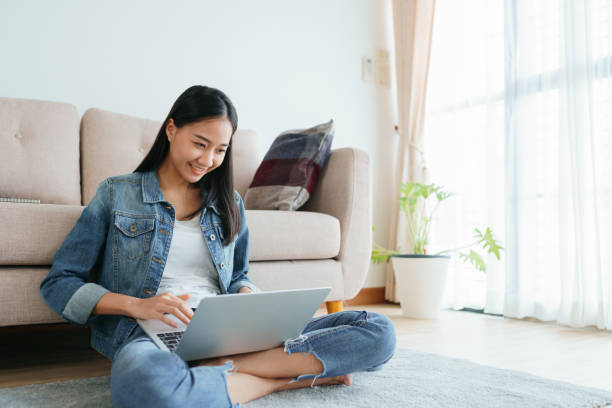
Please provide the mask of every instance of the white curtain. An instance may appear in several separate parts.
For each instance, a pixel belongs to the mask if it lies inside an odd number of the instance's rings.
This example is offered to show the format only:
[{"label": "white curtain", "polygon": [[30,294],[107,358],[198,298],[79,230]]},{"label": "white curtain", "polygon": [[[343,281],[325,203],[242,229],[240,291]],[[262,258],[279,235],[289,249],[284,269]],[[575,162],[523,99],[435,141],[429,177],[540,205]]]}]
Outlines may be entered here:
[{"label": "white curtain", "polygon": [[[500,313],[512,317],[532,317],[577,327],[592,325],[612,329],[612,22],[612,0],[551,0],[461,1],[438,0],[433,40],[429,100],[425,137],[431,180],[448,185],[457,195],[439,218],[436,233],[442,246],[457,246],[466,241],[474,224],[491,226],[505,246],[503,262],[492,263],[486,274],[479,274],[455,259],[445,300],[447,306],[484,308],[485,312]],[[445,14],[449,25],[441,28]]]},{"label": "white curtain", "polygon": [[[426,181],[426,169],[423,157],[423,132],[425,117],[425,105],[435,4],[435,0],[393,0],[393,22],[397,79],[399,138],[396,161],[397,165],[393,177],[392,184],[396,193],[390,215],[390,227],[389,248],[401,248],[405,250],[411,248],[412,244],[405,232],[407,228],[404,214],[402,213],[397,199],[401,183],[407,181]],[[394,302],[398,301],[395,295],[395,279],[391,263],[389,262],[386,269],[385,298]]]},{"label": "white curtain", "polygon": [[612,266],[610,260],[612,221],[612,172],[611,81],[610,62],[612,47],[610,43],[612,1],[579,1],[575,0],[533,1],[506,1],[505,14],[506,41],[505,99],[506,169],[506,294],[504,314],[513,317],[533,316],[542,320],[553,320],[573,326],[595,325],[600,328],[612,328]]}]

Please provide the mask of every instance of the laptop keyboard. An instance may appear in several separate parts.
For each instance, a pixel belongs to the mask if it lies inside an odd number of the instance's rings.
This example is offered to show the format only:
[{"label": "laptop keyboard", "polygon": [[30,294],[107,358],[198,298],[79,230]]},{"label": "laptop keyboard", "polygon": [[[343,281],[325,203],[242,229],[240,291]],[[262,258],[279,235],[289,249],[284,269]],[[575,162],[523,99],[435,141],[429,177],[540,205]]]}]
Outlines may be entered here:
[{"label": "laptop keyboard", "polygon": [[[174,351],[178,345],[185,331],[178,331],[174,332],[158,333],[157,335],[163,343],[167,346],[170,351]],[[194,313],[196,308],[191,308]]]},{"label": "laptop keyboard", "polygon": [[176,332],[158,333],[157,335],[163,343],[167,346],[170,351],[174,351],[178,345],[185,331],[178,331]]}]

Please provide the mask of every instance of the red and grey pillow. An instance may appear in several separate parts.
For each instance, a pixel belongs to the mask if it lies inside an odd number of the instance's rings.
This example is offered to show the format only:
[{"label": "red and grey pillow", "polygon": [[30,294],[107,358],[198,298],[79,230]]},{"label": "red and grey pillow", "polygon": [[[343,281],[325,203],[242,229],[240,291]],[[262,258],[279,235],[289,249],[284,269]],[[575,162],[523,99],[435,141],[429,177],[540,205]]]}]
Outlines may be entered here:
[{"label": "red and grey pillow", "polygon": [[330,121],[307,129],[286,131],[280,134],[273,142],[256,172],[253,180],[245,195],[245,208],[250,209],[281,210],[296,210],[306,203],[313,192],[318,181],[321,171],[325,166],[331,154],[331,146],[334,134],[334,122]]}]

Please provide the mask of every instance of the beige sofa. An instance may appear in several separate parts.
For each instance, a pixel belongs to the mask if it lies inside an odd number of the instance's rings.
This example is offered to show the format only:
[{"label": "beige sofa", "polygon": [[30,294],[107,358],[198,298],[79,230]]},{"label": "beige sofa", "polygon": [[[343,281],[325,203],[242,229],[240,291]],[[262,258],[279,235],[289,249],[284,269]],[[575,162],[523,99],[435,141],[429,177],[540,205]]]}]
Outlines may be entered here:
[{"label": "beige sofa", "polygon": [[[133,172],[152,144],[161,123],[93,108],[86,111],[80,120],[75,106],[67,103],[9,98],[0,98],[0,197],[20,198],[40,200],[41,204],[0,202],[0,326],[61,322],[61,318],[44,304],[39,293],[39,284],[47,274],[54,255],[95,193],[96,185],[106,177]],[[328,310],[339,310],[342,301],[354,297],[362,287],[368,269],[371,244],[370,183],[368,154],[358,149],[344,148],[334,150],[312,197],[299,212],[247,210],[246,214],[250,232],[250,279],[263,290],[271,290],[323,286],[332,286],[328,299]],[[233,143],[235,188],[243,197],[261,160],[256,133],[252,130],[238,129]]]}]

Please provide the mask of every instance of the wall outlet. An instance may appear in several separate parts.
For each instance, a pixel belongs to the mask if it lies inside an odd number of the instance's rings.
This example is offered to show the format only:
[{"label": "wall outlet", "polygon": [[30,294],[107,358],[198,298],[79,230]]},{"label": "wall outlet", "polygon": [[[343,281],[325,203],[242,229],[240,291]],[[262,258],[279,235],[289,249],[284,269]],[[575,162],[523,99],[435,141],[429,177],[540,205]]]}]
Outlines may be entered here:
[{"label": "wall outlet", "polygon": [[374,82],[374,60],[372,57],[364,56],[362,58],[362,81],[367,82]]},{"label": "wall outlet", "polygon": [[391,83],[390,54],[388,50],[382,49],[376,49],[376,55],[374,58],[367,56],[362,56],[362,81],[368,83],[374,83],[376,86],[381,87],[390,88]]}]

